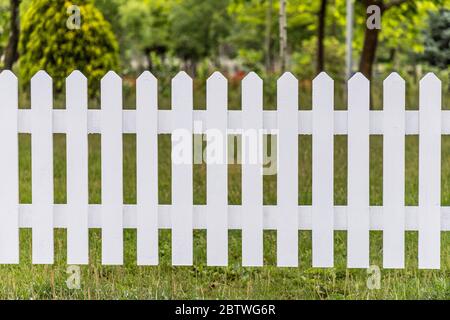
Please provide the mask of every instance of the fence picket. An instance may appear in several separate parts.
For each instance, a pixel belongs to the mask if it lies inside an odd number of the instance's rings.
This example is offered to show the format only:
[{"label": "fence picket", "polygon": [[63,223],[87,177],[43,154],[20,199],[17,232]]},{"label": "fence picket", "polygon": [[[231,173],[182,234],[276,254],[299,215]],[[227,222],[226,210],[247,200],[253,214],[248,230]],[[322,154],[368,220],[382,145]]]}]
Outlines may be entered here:
[{"label": "fence picket", "polygon": [[192,165],[193,151],[192,141],[193,125],[192,117],[193,103],[193,80],[184,72],[180,72],[172,81],[172,111],[174,115],[175,130],[172,134],[172,265],[193,265],[193,169]]},{"label": "fence picket", "polygon": [[360,73],[356,73],[348,82],[348,207],[347,258],[348,268],[367,268],[369,264],[369,154],[369,81]]},{"label": "fence picket", "polygon": [[87,117],[88,98],[86,77],[78,71],[74,71],[66,80],[66,105],[68,118],[70,119],[67,124],[67,189],[67,203],[69,214],[69,219],[67,229],[67,258],[68,264],[87,264],[89,252],[88,243],[88,155]]},{"label": "fence picket", "polygon": [[420,81],[419,124],[419,235],[419,243],[418,254],[419,268],[424,269],[440,269],[440,218],[441,184],[441,92],[441,82],[433,73],[429,73]]},{"label": "fence picket", "polygon": [[32,201],[33,205],[32,228],[32,260],[34,264],[53,264],[54,259],[53,226],[53,205],[54,201],[53,192],[53,139],[52,116],[53,101],[52,88],[52,80],[48,74],[43,71],[39,71],[31,80],[31,94],[32,126],[31,144],[32,152]]},{"label": "fence picket", "polygon": [[261,78],[255,73],[251,71],[242,81],[242,127],[243,131],[242,138],[242,264],[245,266],[263,266],[263,197],[262,174],[262,136],[261,131],[263,127],[263,83]]},{"label": "fence picket", "polygon": [[157,265],[159,260],[158,257],[158,162],[158,111],[157,80],[150,72],[146,71],[137,79],[136,88],[136,96],[137,100],[136,113],[137,181],[137,261],[138,265]]},{"label": "fence picket", "polygon": [[312,146],[313,153],[312,157],[312,249],[312,253],[313,267],[332,267],[334,262],[334,214],[333,210],[334,202],[333,166],[334,148],[334,123],[333,119],[334,99],[334,82],[324,71],[313,80],[313,123]]},{"label": "fence picket", "polygon": [[396,73],[392,73],[383,83],[384,92],[383,96],[384,116],[383,161],[383,268],[404,268],[405,245],[404,243],[405,221],[405,154],[405,81]]},{"label": "fence picket", "polygon": [[217,71],[207,80],[207,125],[208,129],[207,138],[208,142],[206,156],[207,154],[207,264],[211,266],[228,266],[228,222],[227,161],[227,119],[228,91],[226,78]]},{"label": "fence picket", "polygon": [[277,266],[294,267],[298,266],[298,157],[298,80],[290,73],[285,73],[278,79],[277,86],[277,104],[278,126],[278,153],[279,157],[278,161],[277,184],[277,201],[279,213],[278,216],[277,241]]},{"label": "fence picket", "polygon": [[123,172],[122,161],[123,157],[122,136],[122,79],[115,73],[111,71],[105,75],[101,81],[101,102],[102,118],[106,121],[102,121],[101,148],[102,154],[101,159],[102,181],[101,185],[102,191],[102,263],[106,265],[121,265],[123,262],[123,214],[122,210],[123,200]]},{"label": "fence picket", "polygon": [[19,263],[19,181],[18,154],[18,81],[15,75],[9,70],[4,70],[0,75],[0,99],[1,103],[0,110],[0,150],[2,150],[2,155],[0,158],[0,230],[0,264],[15,264]]}]

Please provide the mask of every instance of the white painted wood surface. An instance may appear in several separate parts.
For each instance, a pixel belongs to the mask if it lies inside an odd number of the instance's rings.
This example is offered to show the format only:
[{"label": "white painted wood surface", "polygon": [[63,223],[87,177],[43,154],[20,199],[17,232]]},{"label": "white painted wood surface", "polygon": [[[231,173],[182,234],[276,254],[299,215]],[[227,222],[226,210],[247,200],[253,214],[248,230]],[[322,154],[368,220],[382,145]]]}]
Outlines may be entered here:
[{"label": "white painted wood surface", "polygon": [[243,131],[242,140],[242,245],[242,264],[245,266],[263,266],[263,212],[262,208],[263,204],[262,155],[263,150],[260,144],[262,140],[263,116],[262,117],[263,103],[263,83],[261,78],[256,73],[251,72],[242,80],[242,127]]},{"label": "white painted wood surface", "polygon": [[348,81],[348,182],[348,203],[347,216],[348,221],[347,244],[347,264],[349,268],[365,268],[369,267],[369,163],[369,82],[361,73],[357,73]]},{"label": "white painted wood surface", "polygon": [[299,262],[298,251],[298,214],[295,213],[298,206],[298,129],[298,80],[290,73],[284,73],[277,83],[277,103],[278,125],[278,147],[277,196],[278,213],[277,244],[277,265],[281,267],[297,267]]},{"label": "white painted wood surface", "polygon": [[157,213],[158,199],[158,138],[157,131],[158,97],[157,92],[158,88],[157,79],[148,71],[142,74],[137,80],[136,89],[137,90],[136,97],[137,101],[136,110],[137,115],[136,122],[136,132],[137,190],[137,261],[138,265],[157,265],[159,260],[158,257],[158,217]]},{"label": "white painted wood surface", "polygon": [[404,268],[405,264],[405,82],[397,73],[393,73],[383,82],[383,106],[385,114],[383,145],[383,223],[383,268]]},{"label": "white painted wood surface", "polygon": [[419,233],[418,256],[419,268],[424,269],[440,269],[440,218],[441,184],[441,130],[440,126],[441,104],[441,82],[433,73],[429,73],[420,81],[419,124]]},{"label": "white painted wood surface", "polygon": [[18,81],[15,75],[10,71],[7,70],[0,73],[0,149],[3,153],[0,157],[0,264],[15,264],[19,263],[19,178],[18,153]]},{"label": "white painted wood surface", "polygon": [[31,80],[32,133],[31,138],[32,160],[32,192],[33,214],[32,239],[32,260],[34,264],[53,264],[54,259],[53,226],[53,214],[52,212],[54,199],[53,194],[53,147],[52,112],[53,103],[52,84],[52,80],[48,74],[43,71],[39,71]]},{"label": "white painted wood surface", "polygon": [[332,117],[334,106],[334,81],[325,73],[323,72],[313,80],[313,110],[312,159],[312,263],[314,267],[332,267],[334,262],[334,230],[333,226],[334,220],[333,212],[334,200],[334,182],[333,178],[334,152],[333,117]]},{"label": "white painted wood surface", "polygon": [[101,82],[101,105],[102,117],[109,120],[103,122],[101,128],[101,153],[102,178],[101,186],[102,190],[101,194],[102,200],[102,264],[109,265],[119,265],[123,264],[123,217],[122,213],[123,195],[123,155],[122,132],[122,80],[117,74],[111,71],[105,75]]},{"label": "white painted wood surface", "polygon": [[207,264],[211,266],[228,266],[228,215],[227,211],[228,201],[227,138],[227,121],[228,89],[227,80],[222,74],[215,72],[207,81],[207,125],[209,129],[207,136],[206,158],[207,166]]},{"label": "white painted wood surface", "polygon": [[69,222],[67,230],[67,263],[75,265],[87,264],[89,259],[88,206],[89,199],[88,188],[88,149],[87,116],[88,103],[87,78],[78,71],[74,71],[68,78],[66,82],[66,104],[68,117],[72,120],[67,123],[66,149],[67,155],[67,206],[69,209]]},{"label": "white painted wood surface", "polygon": [[[193,264],[193,229],[192,225],[193,197],[193,172],[192,161],[193,153],[192,130],[193,124],[192,120],[193,100],[193,80],[184,72],[180,72],[172,81],[172,112],[176,115],[173,119],[176,128],[172,134],[172,264],[180,266]],[[181,163],[174,163],[174,157],[183,158]],[[178,151],[174,149],[178,145]],[[178,152],[183,154],[174,154]]]}]

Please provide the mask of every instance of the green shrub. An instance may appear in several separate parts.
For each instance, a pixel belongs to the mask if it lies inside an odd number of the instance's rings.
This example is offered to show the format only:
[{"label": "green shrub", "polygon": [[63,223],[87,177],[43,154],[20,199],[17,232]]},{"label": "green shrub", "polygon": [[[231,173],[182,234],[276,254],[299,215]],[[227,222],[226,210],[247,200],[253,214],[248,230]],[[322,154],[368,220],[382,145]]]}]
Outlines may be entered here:
[{"label": "green shrub", "polygon": [[62,0],[33,0],[22,18],[21,33],[19,48],[20,53],[19,68],[20,77],[23,85],[27,87],[32,76],[39,70],[46,70],[53,79],[56,92],[61,92],[64,87],[65,79],[73,70],[79,70],[89,79],[90,95],[96,95],[100,80],[107,71],[117,69],[119,64],[118,44],[110,25],[104,18],[100,11],[94,6],[90,0],[80,0],[75,3],[80,8],[81,18],[81,24],[79,29],[70,30],[67,26],[67,22],[71,14],[66,11],[73,5],[70,1]]}]

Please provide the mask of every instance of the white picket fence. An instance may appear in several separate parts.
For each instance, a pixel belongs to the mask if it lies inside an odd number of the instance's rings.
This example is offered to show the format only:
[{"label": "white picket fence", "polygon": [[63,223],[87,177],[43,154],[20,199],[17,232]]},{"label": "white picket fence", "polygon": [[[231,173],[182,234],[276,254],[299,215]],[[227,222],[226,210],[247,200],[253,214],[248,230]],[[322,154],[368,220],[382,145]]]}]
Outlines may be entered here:
[{"label": "white picket fence", "polygon": [[[193,265],[193,229],[207,229],[207,265],[224,266],[228,264],[228,229],[242,229],[242,265],[247,266],[263,266],[263,230],[277,230],[277,266],[298,267],[298,230],[312,230],[312,263],[314,267],[332,267],[334,263],[334,230],[347,230],[347,256],[349,268],[367,268],[369,264],[369,230],[383,230],[383,267],[388,268],[405,268],[405,230],[419,230],[418,268],[440,268],[440,231],[450,231],[450,207],[440,206],[441,135],[450,134],[450,111],[441,111],[441,81],[430,73],[420,81],[420,111],[405,111],[405,81],[395,72],[384,81],[384,111],[369,111],[369,81],[358,73],[348,82],[348,111],[334,111],[334,81],[323,72],[313,82],[313,111],[298,111],[298,81],[288,72],[278,80],[277,111],[263,111],[263,82],[255,73],[251,73],[242,81],[242,110],[227,111],[227,80],[219,73],[214,73],[207,81],[207,111],[193,111],[193,80],[182,71],[172,80],[172,110],[157,110],[157,79],[147,71],[137,81],[137,110],[122,110],[122,79],[112,71],[101,80],[101,110],[87,110],[87,79],[77,70],[67,78],[66,110],[52,110],[52,79],[43,71],[36,74],[31,81],[31,109],[18,109],[18,80],[10,71],[2,71],[0,79],[0,264],[19,264],[19,228],[32,228],[32,261],[36,264],[52,264],[54,260],[53,228],[67,228],[67,264],[88,264],[88,228],[102,228],[102,264],[119,265],[123,263],[123,228],[137,228],[137,264],[142,265],[158,265],[158,229],[172,229],[172,265]],[[277,206],[263,206],[262,174],[260,165],[242,164],[242,206],[228,205],[226,164],[207,163],[207,205],[193,205],[193,174],[191,165],[172,165],[172,205],[158,205],[158,134],[168,134],[181,127],[194,133],[193,121],[202,121],[204,130],[214,128],[226,134],[228,129],[278,129],[278,145]],[[333,206],[333,135],[348,135],[348,206]],[[122,133],[135,133],[137,137],[137,205],[123,205]],[[384,135],[383,168],[383,207],[369,207],[369,135]],[[405,135],[419,135],[419,207],[405,207]],[[312,161],[312,206],[298,206],[298,135],[312,135]],[[53,133],[67,134],[67,204],[53,204]],[[88,137],[90,133],[101,133],[102,205],[88,204]],[[32,204],[19,204],[18,133],[32,133]]]}]

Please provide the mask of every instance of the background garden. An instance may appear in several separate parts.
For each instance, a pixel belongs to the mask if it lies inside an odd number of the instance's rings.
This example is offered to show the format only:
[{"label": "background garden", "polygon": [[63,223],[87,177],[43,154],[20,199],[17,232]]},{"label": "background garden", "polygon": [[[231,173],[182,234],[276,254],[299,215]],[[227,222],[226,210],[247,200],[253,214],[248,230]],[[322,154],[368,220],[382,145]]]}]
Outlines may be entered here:
[{"label": "background garden", "polygon": [[[89,78],[90,108],[99,108],[99,81],[108,70],[115,70],[124,79],[124,108],[135,108],[135,80],[143,70],[150,70],[159,80],[159,104],[161,109],[170,108],[170,80],[180,70],[186,70],[194,79],[194,104],[196,109],[205,109],[205,81],[213,71],[219,70],[229,79],[229,109],[240,109],[240,82],[247,72],[256,71],[264,80],[265,109],[275,109],[277,78],[285,71],[291,71],[300,81],[300,109],[311,109],[311,81],[320,71],[326,71],[335,81],[335,109],[346,109],[345,80],[346,0],[81,0],[72,2],[63,0],[0,0],[0,69],[13,69],[20,79],[20,108],[29,108],[29,80],[38,70],[45,69],[54,79],[55,108],[64,108],[64,79],[77,68]],[[55,230],[55,264],[50,266],[31,265],[31,230],[21,230],[21,264],[16,266],[0,266],[0,298],[51,299],[79,298],[94,299],[114,298],[183,299],[257,299],[450,298],[450,233],[442,232],[441,270],[435,271],[417,270],[417,232],[406,232],[406,268],[402,270],[382,270],[381,289],[368,290],[366,270],[346,270],[346,232],[335,232],[335,269],[311,269],[311,231],[299,231],[300,268],[282,269],[276,267],[276,231],[264,232],[265,268],[241,268],[240,231],[229,231],[230,265],[226,268],[206,267],[206,231],[194,231],[194,267],[171,267],[170,231],[160,231],[160,265],[156,267],[136,267],[136,230],[125,230],[125,265],[120,267],[101,266],[101,230],[90,230],[90,265],[82,267],[81,290],[70,290],[66,284],[66,230]],[[435,72],[443,82],[443,109],[449,109],[450,0],[356,0],[353,47],[353,72],[362,71],[372,82],[372,109],[382,109],[382,81],[391,71],[397,71],[407,82],[407,109],[418,109],[418,81],[429,71]],[[418,136],[408,136],[406,140],[406,205],[418,205]],[[299,136],[299,204],[311,204],[311,137]],[[372,136],[371,140],[370,169],[370,205],[382,205],[382,136]],[[127,204],[136,203],[136,152],[134,135],[124,135],[124,199]],[[346,205],[347,141],[345,136],[335,136],[335,205]],[[161,135],[159,139],[159,200],[163,205],[171,202],[170,136]],[[92,134],[89,138],[89,181],[90,203],[101,203],[100,136]],[[55,203],[66,203],[65,135],[54,134]],[[31,138],[20,134],[20,203],[31,203]],[[442,137],[442,205],[450,205],[450,136]],[[206,203],[206,170],[204,165],[194,165],[194,204]],[[229,165],[229,204],[237,204],[241,202],[240,165]],[[371,264],[382,266],[382,232],[371,232]],[[381,30],[366,29],[366,8],[373,3],[381,8]],[[264,180],[264,204],[276,204],[276,176],[266,176]],[[80,28],[71,28],[76,10],[74,4],[80,9]],[[280,27],[286,20],[286,29]]]}]

